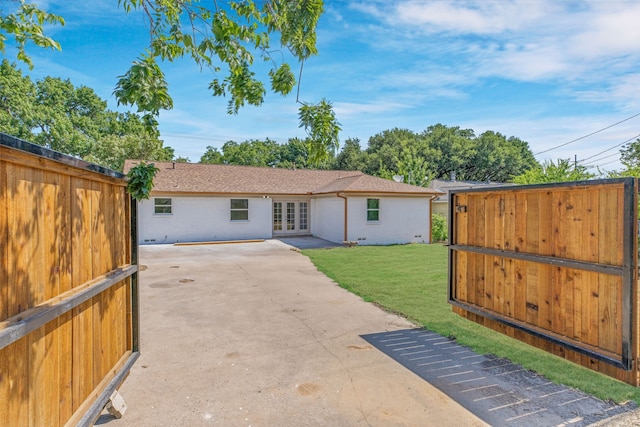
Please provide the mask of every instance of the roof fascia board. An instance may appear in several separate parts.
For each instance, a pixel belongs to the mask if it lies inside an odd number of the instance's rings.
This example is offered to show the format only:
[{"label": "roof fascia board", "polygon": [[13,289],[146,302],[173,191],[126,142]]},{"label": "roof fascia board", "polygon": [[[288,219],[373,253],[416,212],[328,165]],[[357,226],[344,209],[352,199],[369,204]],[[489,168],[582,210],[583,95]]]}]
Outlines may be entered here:
[{"label": "roof fascia board", "polygon": [[310,193],[282,193],[260,192],[253,193],[237,192],[197,192],[175,191],[152,191],[150,196],[159,196],[170,195],[174,197],[188,196],[191,197],[225,197],[234,196],[261,197],[265,196],[276,197],[309,197],[313,195]]},{"label": "roof fascia board", "polygon": [[407,192],[375,191],[330,191],[332,192],[312,193],[313,196],[330,195],[334,195],[338,193],[349,196],[365,196],[370,195],[372,196],[377,195],[405,197],[409,196],[412,197],[429,197],[441,195],[443,193],[437,192]]}]

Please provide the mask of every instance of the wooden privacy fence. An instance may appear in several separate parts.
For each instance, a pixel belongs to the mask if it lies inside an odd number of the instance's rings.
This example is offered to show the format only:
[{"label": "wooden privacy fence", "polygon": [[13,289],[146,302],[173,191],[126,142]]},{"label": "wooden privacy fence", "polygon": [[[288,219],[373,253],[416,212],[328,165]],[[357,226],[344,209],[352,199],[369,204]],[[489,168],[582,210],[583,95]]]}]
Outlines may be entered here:
[{"label": "wooden privacy fence", "polygon": [[123,381],[137,357],[137,278],[135,228],[131,219],[135,204],[131,203],[121,174],[0,134],[0,307],[0,426],[40,426],[89,425],[96,419],[112,393]]},{"label": "wooden privacy fence", "polygon": [[638,313],[637,268],[637,180],[633,178],[531,186],[505,187],[450,191],[449,300],[459,315],[585,366],[636,386],[640,385],[638,367],[640,323]]}]

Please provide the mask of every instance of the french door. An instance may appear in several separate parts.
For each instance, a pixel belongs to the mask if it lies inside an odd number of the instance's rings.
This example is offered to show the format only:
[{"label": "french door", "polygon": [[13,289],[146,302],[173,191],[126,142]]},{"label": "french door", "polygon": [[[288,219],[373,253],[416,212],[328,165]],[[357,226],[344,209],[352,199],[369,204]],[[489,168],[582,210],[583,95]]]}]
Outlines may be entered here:
[{"label": "french door", "polygon": [[297,200],[274,200],[273,205],[273,235],[300,234],[310,234],[309,211],[309,202]]}]

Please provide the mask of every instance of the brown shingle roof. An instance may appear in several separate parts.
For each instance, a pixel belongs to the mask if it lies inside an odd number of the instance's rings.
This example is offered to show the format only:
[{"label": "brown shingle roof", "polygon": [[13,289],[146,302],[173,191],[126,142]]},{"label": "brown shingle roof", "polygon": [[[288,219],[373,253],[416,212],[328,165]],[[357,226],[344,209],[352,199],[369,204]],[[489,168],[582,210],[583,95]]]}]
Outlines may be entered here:
[{"label": "brown shingle roof", "polygon": [[[228,165],[216,165],[166,162],[154,162],[159,169],[154,182],[154,192],[177,192],[218,194],[222,193],[245,194],[275,194],[286,195],[321,194],[341,192],[382,193],[391,193],[425,195],[435,195],[440,193],[436,190],[400,183],[367,175],[359,171],[313,170],[300,169],[296,170],[286,169]],[[139,161],[127,160],[124,166],[125,174]]]}]

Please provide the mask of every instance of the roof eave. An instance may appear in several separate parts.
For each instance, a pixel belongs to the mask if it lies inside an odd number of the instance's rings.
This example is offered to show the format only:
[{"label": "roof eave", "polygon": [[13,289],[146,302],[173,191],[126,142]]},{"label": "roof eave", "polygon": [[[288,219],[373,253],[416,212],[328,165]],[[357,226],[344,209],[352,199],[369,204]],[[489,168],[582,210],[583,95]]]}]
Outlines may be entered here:
[{"label": "roof eave", "polygon": [[429,197],[438,195],[443,194],[438,192],[403,192],[391,191],[369,190],[333,190],[335,191],[317,192],[310,193],[313,195],[321,195],[342,193],[343,194],[357,194],[359,195],[370,194],[395,195],[400,196],[422,196]]}]

